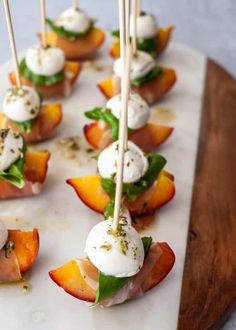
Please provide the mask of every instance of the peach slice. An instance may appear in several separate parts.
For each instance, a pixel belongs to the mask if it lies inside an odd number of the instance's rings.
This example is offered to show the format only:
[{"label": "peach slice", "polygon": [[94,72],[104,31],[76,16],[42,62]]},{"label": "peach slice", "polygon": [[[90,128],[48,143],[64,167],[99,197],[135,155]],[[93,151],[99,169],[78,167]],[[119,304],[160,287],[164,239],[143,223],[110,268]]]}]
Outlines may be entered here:
[{"label": "peach slice", "polygon": [[[166,93],[170,91],[170,90],[176,82],[177,78],[176,74],[174,70],[169,68],[162,68],[163,72],[161,76],[151,80],[148,82],[138,87],[132,86],[132,90],[140,95],[144,99],[145,99],[148,104],[151,105],[155,103],[161,99]],[[120,80],[116,78],[112,77],[103,81],[97,85],[100,90],[104,95],[108,99],[120,93]]]},{"label": "peach slice", "polygon": [[56,128],[60,123],[62,119],[62,112],[60,104],[48,104],[42,106],[41,110],[32,127],[32,130],[28,133],[24,132],[16,125],[11,120],[7,119],[4,113],[0,113],[0,128],[10,127],[13,131],[18,132],[22,134],[27,144],[35,143],[41,141],[45,140],[52,137],[55,133]]},{"label": "peach slice", "polygon": [[[44,99],[46,99],[58,96],[64,96],[68,94],[68,92],[75,82],[80,72],[82,67],[81,66],[78,62],[71,62],[67,61],[65,65],[65,80],[62,82],[50,85],[51,86],[34,86],[43,96]],[[16,79],[15,72],[11,72],[9,75],[9,78],[12,85],[16,85]],[[21,80],[22,84],[27,86],[31,86],[32,87],[33,85],[31,81],[22,77]]]},{"label": "peach slice", "polygon": [[[167,203],[174,197],[175,193],[175,186],[174,182],[170,176],[166,171],[162,171],[153,185],[134,201],[126,201],[125,203],[127,207],[132,215],[139,215],[151,213],[153,212]],[[86,177],[80,177],[72,179],[67,180],[66,182],[73,187],[78,196],[82,202],[94,211],[102,214],[106,206],[110,200],[109,196],[106,193],[103,189],[101,185],[101,176],[88,176]]]},{"label": "peach slice", "polygon": [[48,166],[48,162],[50,157],[50,153],[46,151],[27,151],[26,154],[25,171],[25,175],[27,179],[31,182],[36,182],[43,183],[45,180]]},{"label": "peach slice", "polygon": [[[95,302],[96,293],[94,289],[89,286],[82,275],[80,271],[80,266],[76,260],[71,260],[71,261],[60,267],[56,269],[49,272],[49,275],[54,282],[68,293],[78,299],[89,302]],[[151,289],[163,280],[168,274],[171,270],[175,262],[175,257],[174,253],[167,243],[159,243],[162,251],[161,257],[157,261],[155,265],[146,278],[142,284],[142,288],[145,292]],[[98,276],[98,270],[92,265],[91,265],[94,269],[95,276]],[[89,263],[87,259],[83,259],[82,262],[85,260]]]},{"label": "peach slice", "polygon": [[[80,266],[76,260],[71,260],[71,261],[59,268],[49,272],[51,278],[57,285],[61,287],[69,294],[81,300],[89,302],[95,302],[95,290],[89,286],[82,275],[80,271]],[[94,267],[94,273],[98,275],[98,271],[90,262],[92,268]],[[88,259],[84,259],[83,261]]]},{"label": "peach slice", "polygon": [[66,182],[73,187],[78,196],[82,201],[83,203],[96,212],[101,213],[105,212],[104,211],[105,206],[107,205],[110,200],[109,196],[107,194],[103,189],[101,185],[101,177],[97,175],[98,176],[89,176],[76,178],[67,180]]},{"label": "peach slice", "polygon": [[[173,131],[173,127],[170,127],[152,124],[146,124],[143,128],[134,131],[129,135],[129,139],[139,146],[143,151],[147,153],[152,151],[161,144],[165,142],[172,133]],[[85,137],[90,145],[97,149],[101,149],[107,147],[112,141],[111,139],[107,140],[108,131],[110,130],[108,126],[102,127],[104,126],[99,125],[99,122],[95,122],[88,125],[85,125],[84,129],[84,133]]]},{"label": "peach slice", "polygon": [[14,243],[14,252],[17,258],[19,265],[21,273],[23,273],[29,270],[32,266],[35,261],[38,254],[39,248],[39,234],[37,229],[32,230],[34,231],[30,231],[10,230],[8,232],[8,241],[13,241]]},{"label": "peach slice", "polygon": [[158,41],[156,51],[157,56],[159,56],[166,48],[171,38],[174,27],[172,26],[170,26],[164,29],[159,29],[158,36]]},{"label": "peach slice", "polygon": [[47,34],[47,41],[50,46],[57,47],[61,48],[64,52],[67,59],[70,60],[83,60],[92,57],[101,46],[104,42],[105,38],[105,35],[103,31],[97,28],[93,28],[86,36],[78,40],[70,40],[57,35],[54,31],[50,30]]},{"label": "peach slice", "polygon": [[[170,26],[166,28],[160,28],[157,33],[157,39],[158,39],[156,51],[156,56],[159,56],[166,48],[169,42],[174,28],[173,26]],[[114,59],[120,56],[119,42],[117,41],[113,43],[109,51],[110,56],[114,58]]]},{"label": "peach slice", "polygon": [[20,189],[8,182],[0,180],[0,199],[5,199],[18,197],[22,197],[34,195],[40,193],[41,189],[46,177],[47,169],[48,165],[48,161],[50,157],[50,153],[46,151],[37,152],[35,151],[26,151],[25,170],[25,184],[24,188]]}]

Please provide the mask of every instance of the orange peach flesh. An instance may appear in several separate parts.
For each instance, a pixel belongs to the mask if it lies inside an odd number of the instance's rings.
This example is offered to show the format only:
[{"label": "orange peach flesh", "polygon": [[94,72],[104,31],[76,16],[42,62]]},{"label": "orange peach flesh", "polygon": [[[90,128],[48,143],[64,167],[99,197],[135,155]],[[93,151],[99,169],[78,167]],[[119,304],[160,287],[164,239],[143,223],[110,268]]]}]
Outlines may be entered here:
[{"label": "orange peach flesh", "polygon": [[[80,267],[76,260],[71,260],[71,261],[56,269],[49,272],[51,278],[58,286],[62,288],[68,293],[76,298],[89,302],[94,302],[95,300],[96,293],[94,289],[90,287],[82,275],[80,269]],[[171,270],[175,262],[175,256],[172,250],[167,243],[159,243],[162,250],[162,254],[149,274],[142,284],[142,287],[145,292],[151,289],[163,280],[168,274]],[[86,262],[91,264],[91,268],[94,274],[95,278],[98,278],[98,271],[87,259],[83,259],[82,262],[86,260]]]},{"label": "orange peach flesh", "polygon": [[[67,61],[65,65],[65,79],[63,82],[54,84],[49,86],[34,86],[42,95],[44,99],[46,99],[59,96],[65,96],[68,92],[68,91],[72,85],[73,86],[78,77],[82,67],[78,62],[71,62]],[[12,85],[16,85],[16,76],[14,71],[9,74],[9,78]],[[26,79],[22,77],[21,80],[22,84],[28,86],[33,86],[31,81]]]},{"label": "orange peach flesh", "polygon": [[[132,87],[132,90],[140,95],[144,99],[145,99],[148,104],[151,105],[157,102],[167,93],[168,93],[175,83],[177,79],[176,73],[173,69],[167,68],[162,68],[163,72],[161,76],[151,80],[148,82],[138,87]],[[111,77],[99,83],[97,86],[107,99],[109,99],[115,95],[120,94],[120,82],[116,76],[116,80]],[[117,83],[117,86],[113,85]]]},{"label": "orange peach flesh", "polygon": [[[139,215],[151,213],[153,212],[167,203],[174,197],[175,193],[175,185],[173,181],[168,174],[164,171],[162,171],[153,185],[144,193],[133,202],[128,201],[124,202],[132,215]],[[80,199],[86,205],[93,210],[99,213],[103,213],[106,206],[110,200],[109,196],[106,193],[103,189],[101,185],[101,176],[88,176],[86,177],[81,177],[67,180],[67,183],[72,186]]]},{"label": "orange peach flesh", "polygon": [[70,40],[59,36],[52,30],[47,33],[47,41],[50,46],[57,47],[61,48],[64,52],[68,60],[83,60],[92,57],[94,55],[104,42],[105,38],[105,34],[101,29],[93,28],[85,37],[78,40]]},{"label": "orange peach flesh", "polygon": [[[139,146],[143,151],[147,153],[152,151],[160,145],[166,141],[173,131],[173,128],[171,127],[164,126],[152,124],[147,124],[142,128],[134,131],[129,135],[129,139]],[[94,122],[84,127],[84,134],[89,144],[98,150],[104,148],[110,144],[112,141],[110,138],[104,145],[104,141],[106,138],[109,127],[99,125],[99,122]]]},{"label": "orange peach flesh", "polygon": [[34,143],[45,140],[51,137],[55,134],[55,129],[60,123],[62,119],[62,112],[60,104],[46,104],[48,105],[43,105],[37,118],[36,118],[31,130],[28,134],[24,132],[16,125],[11,120],[7,119],[4,113],[0,113],[0,128],[4,128],[9,127],[14,131],[22,134],[26,143],[29,144]]},{"label": "orange peach flesh", "polygon": [[[158,41],[156,51],[156,56],[159,56],[166,48],[170,40],[174,27],[172,26],[170,26],[164,29],[162,28],[158,30],[157,35],[157,39]],[[119,42],[114,42],[111,47],[109,51],[109,53],[114,59],[120,56]]]},{"label": "orange peach flesh", "polygon": [[13,241],[14,243],[14,252],[17,258],[19,265],[21,273],[23,273],[29,270],[32,266],[35,261],[38,254],[39,248],[39,234],[37,229],[32,230],[34,231],[28,231],[28,232],[17,230],[9,230],[8,233],[8,241]]}]

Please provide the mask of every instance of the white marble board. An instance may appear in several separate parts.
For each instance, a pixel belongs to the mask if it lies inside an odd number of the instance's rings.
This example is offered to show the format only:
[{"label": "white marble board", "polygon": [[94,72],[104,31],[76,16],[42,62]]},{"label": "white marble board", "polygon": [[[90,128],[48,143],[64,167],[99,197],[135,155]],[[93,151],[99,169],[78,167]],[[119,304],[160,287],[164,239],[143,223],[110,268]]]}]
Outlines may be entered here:
[{"label": "white marble board", "polygon": [[[169,108],[175,115],[176,119],[168,124],[176,127],[173,135],[158,151],[168,159],[167,169],[175,175],[177,193],[174,200],[157,213],[155,223],[142,235],[152,235],[156,240],[168,242],[176,253],[176,263],[172,271],[166,279],[142,298],[110,309],[90,308],[80,301],[67,294],[53,283],[47,272],[74,258],[84,256],[84,246],[87,234],[100,217],[80,202],[72,188],[65,184],[66,179],[82,175],[96,173],[96,161],[89,161],[85,153],[79,153],[80,166],[76,163],[67,160],[56,152],[56,139],[67,136],[82,135],[82,128],[87,121],[83,115],[84,111],[104,104],[105,100],[96,87],[96,83],[110,75],[109,70],[96,71],[92,68],[84,69],[70,98],[62,100],[64,119],[58,131],[58,136],[52,141],[37,146],[38,150],[48,148],[52,153],[47,180],[42,194],[36,197],[0,202],[0,216],[10,228],[19,228],[28,230],[34,227],[40,228],[40,251],[37,261],[26,277],[33,288],[24,294],[21,285],[5,285],[0,287],[0,322],[9,330],[75,330],[79,329],[98,330],[142,329],[173,330],[177,325],[179,304],[186,245],[196,155],[198,140],[202,98],[204,86],[206,58],[203,54],[180,44],[172,43],[160,60],[160,64],[175,68],[178,76],[178,82],[169,95],[159,104],[153,108],[153,118],[157,118],[155,114],[157,106]],[[0,67],[1,80],[0,87],[0,102],[9,83],[7,76],[12,67],[11,61]],[[112,63],[107,54],[107,46],[97,61],[107,66]]]}]

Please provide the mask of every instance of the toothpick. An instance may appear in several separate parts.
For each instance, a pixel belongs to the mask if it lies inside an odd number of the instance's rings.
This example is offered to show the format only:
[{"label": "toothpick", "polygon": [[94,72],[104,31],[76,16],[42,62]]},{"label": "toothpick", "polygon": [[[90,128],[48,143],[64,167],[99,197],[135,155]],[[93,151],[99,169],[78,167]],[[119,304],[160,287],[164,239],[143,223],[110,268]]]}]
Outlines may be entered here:
[{"label": "toothpick", "polygon": [[41,0],[41,23],[42,41],[42,45],[45,49],[47,47],[47,43],[46,28],[46,13],[45,0]]},{"label": "toothpick", "polygon": [[[120,56],[122,62],[124,60],[125,48],[125,13],[125,0],[119,0],[119,21],[120,39]],[[122,67],[123,65],[125,63],[122,63]]]},{"label": "toothpick", "polygon": [[119,140],[118,159],[117,166],[116,187],[115,200],[114,213],[113,226],[113,230],[117,231],[119,220],[121,204],[122,197],[123,179],[124,161],[125,145],[125,141],[127,137],[127,113],[129,93],[129,87],[128,89],[129,81],[129,71],[128,69],[130,65],[131,57],[131,49],[130,44],[126,45],[125,60],[123,63],[125,63],[123,72],[126,74],[122,76],[122,94],[121,92],[122,105],[119,123]]},{"label": "toothpick", "polygon": [[140,11],[141,5],[141,0],[137,0],[137,16],[140,16],[141,9]]},{"label": "toothpick", "polygon": [[130,0],[127,0],[125,4],[125,43],[126,45],[130,43]]},{"label": "toothpick", "polygon": [[[125,52],[128,44],[129,46],[130,44],[130,0],[126,0],[125,5],[125,47]],[[123,68],[123,77],[125,77],[126,72],[128,75],[126,83],[126,87],[121,87],[121,90],[125,88],[127,89],[127,92],[129,96],[130,86],[130,60],[129,63],[127,61],[127,67],[126,69],[124,65]],[[128,148],[128,129],[126,129],[125,136],[125,150],[129,149]],[[125,124],[127,128],[128,124],[128,111],[125,120],[126,120]]]},{"label": "toothpick", "polygon": [[78,8],[78,1],[76,0],[72,0],[72,6],[76,11]]},{"label": "toothpick", "polygon": [[10,11],[9,4],[8,0],[4,0],[5,16],[6,16],[7,26],[10,44],[12,55],[13,60],[15,69],[16,77],[16,85],[19,89],[22,86],[20,76],[18,59],[17,54],[15,39],[13,29],[11,15]]},{"label": "toothpick", "polygon": [[137,18],[139,15],[139,0],[133,0],[133,31],[132,40],[133,56],[137,56]]}]

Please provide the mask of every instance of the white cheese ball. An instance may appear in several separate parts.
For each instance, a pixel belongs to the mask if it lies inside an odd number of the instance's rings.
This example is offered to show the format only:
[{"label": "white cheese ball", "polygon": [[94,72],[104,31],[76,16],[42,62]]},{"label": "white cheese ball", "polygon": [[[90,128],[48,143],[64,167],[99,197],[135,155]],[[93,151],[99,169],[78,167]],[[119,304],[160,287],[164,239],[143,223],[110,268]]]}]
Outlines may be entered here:
[{"label": "white cheese ball", "polygon": [[142,241],[137,231],[129,224],[123,222],[120,231],[116,232],[113,231],[112,226],[113,220],[105,220],[94,226],[87,237],[85,250],[90,260],[100,271],[109,276],[122,277],[129,277],[138,273],[143,265],[144,259],[144,249]]},{"label": "white cheese ball", "polygon": [[[157,24],[156,19],[153,15],[147,14],[143,15],[141,15],[137,17],[136,33],[137,38],[144,39],[149,39],[157,36],[158,29],[158,25]],[[134,34],[134,17],[131,13],[130,20],[130,33],[132,37]]]},{"label": "white cheese ball", "polygon": [[[148,161],[143,152],[139,147],[132,142],[128,140],[128,148],[125,152],[124,157],[124,161],[123,182],[128,183],[137,182],[146,172],[148,168]],[[102,178],[117,179],[115,178],[117,171],[118,155],[119,143],[118,141],[114,142],[100,153],[98,160],[97,167],[98,165],[98,171]]]},{"label": "white cheese ball", "polygon": [[6,116],[11,120],[19,122],[24,122],[36,118],[40,110],[40,98],[37,92],[31,87],[23,86],[22,88],[18,88],[14,87],[7,91],[3,101],[3,110]]},{"label": "white cheese ball", "polygon": [[[138,79],[145,76],[148,73],[155,67],[155,62],[151,55],[143,51],[137,51],[137,56],[133,57],[132,62],[131,60],[130,79],[133,80]],[[114,62],[113,68],[114,72],[118,77],[122,77],[122,63],[121,58],[117,58]]]},{"label": "white cheese ball", "polygon": [[43,48],[40,44],[39,46],[34,46],[30,48],[27,50],[25,58],[27,67],[34,73],[38,75],[49,76],[53,75],[62,71],[65,65],[65,57],[64,53],[60,48],[52,47]]},{"label": "white cheese ball", "polygon": [[[131,129],[139,129],[143,127],[147,124],[150,114],[150,108],[146,102],[146,101],[142,99],[139,95],[134,93],[130,93],[129,99],[128,102],[128,109],[127,113],[128,117],[128,127]],[[112,114],[118,119],[120,118],[120,114],[122,107],[121,97],[120,95],[116,95],[109,100],[106,105],[106,108],[111,110]]]},{"label": "white cheese ball", "polygon": [[23,139],[21,135],[15,133],[9,129],[0,129],[0,171],[3,171],[7,169],[14,163],[15,163],[22,154],[23,146]]},{"label": "white cheese ball", "polygon": [[67,31],[78,33],[82,33],[88,30],[90,26],[91,22],[90,18],[82,11],[72,8],[70,8],[66,10],[56,19],[55,24],[60,27],[62,27]]},{"label": "white cheese ball", "polygon": [[0,221],[0,251],[3,248],[7,241],[8,235],[8,231],[3,221],[1,219]]}]

